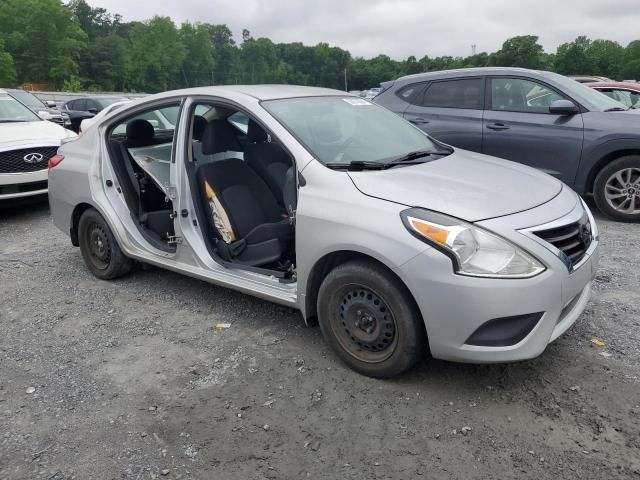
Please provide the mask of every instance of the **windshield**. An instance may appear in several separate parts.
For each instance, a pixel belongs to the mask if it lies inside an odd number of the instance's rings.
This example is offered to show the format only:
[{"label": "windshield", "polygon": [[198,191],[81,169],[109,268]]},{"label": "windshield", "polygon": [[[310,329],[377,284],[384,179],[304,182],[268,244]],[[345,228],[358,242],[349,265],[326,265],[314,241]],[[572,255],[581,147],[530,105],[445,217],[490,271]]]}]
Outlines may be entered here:
[{"label": "windshield", "polygon": [[553,79],[565,89],[570,96],[573,94],[577,95],[587,100],[596,111],[605,111],[611,109],[626,109],[627,107],[619,102],[589,87],[570,78],[557,74],[553,74]]},{"label": "windshield", "polygon": [[10,95],[17,99],[20,102],[27,106],[35,109],[39,109],[46,108],[43,102],[41,102],[38,98],[31,94],[25,91],[11,91]]},{"label": "windshield", "polygon": [[0,123],[17,122],[28,122],[40,120],[38,116],[25,106],[9,95],[0,95]]},{"label": "windshield", "polygon": [[267,101],[261,104],[300,141],[316,159],[325,164],[348,164],[352,162],[378,162],[389,163],[394,159],[415,151],[432,150],[440,150],[425,134],[388,110],[357,97],[305,97]]}]

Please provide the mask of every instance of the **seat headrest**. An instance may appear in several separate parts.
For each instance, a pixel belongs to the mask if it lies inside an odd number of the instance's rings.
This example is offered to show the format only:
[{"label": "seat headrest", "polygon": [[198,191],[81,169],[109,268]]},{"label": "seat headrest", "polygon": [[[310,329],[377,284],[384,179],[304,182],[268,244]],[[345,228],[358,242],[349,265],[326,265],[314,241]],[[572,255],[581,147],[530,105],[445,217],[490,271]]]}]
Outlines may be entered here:
[{"label": "seat headrest", "polygon": [[258,123],[251,119],[250,119],[248,123],[247,138],[250,143],[266,143],[268,138],[267,133]]},{"label": "seat headrest", "polygon": [[193,119],[193,123],[192,136],[193,140],[203,141],[202,140],[207,124],[207,122],[205,118],[199,115],[195,115]]},{"label": "seat headrest", "polygon": [[202,137],[202,152],[206,155],[210,155],[223,152],[232,151],[242,152],[243,150],[232,127],[225,119],[217,119],[207,124]]},{"label": "seat headrest", "polygon": [[152,140],[155,134],[155,131],[152,125],[149,121],[142,119],[136,119],[127,123],[126,131],[127,139],[130,140],[141,141]]}]

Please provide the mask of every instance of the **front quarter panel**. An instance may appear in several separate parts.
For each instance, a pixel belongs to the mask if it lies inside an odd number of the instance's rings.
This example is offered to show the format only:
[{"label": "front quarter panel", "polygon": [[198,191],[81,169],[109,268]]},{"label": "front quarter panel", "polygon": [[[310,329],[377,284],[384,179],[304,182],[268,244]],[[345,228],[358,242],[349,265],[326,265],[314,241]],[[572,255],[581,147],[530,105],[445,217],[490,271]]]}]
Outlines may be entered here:
[{"label": "front quarter panel", "polygon": [[310,273],[317,262],[328,254],[344,251],[361,253],[376,259],[391,269],[404,264],[412,258],[431,247],[413,237],[402,224],[400,212],[407,207],[395,203],[366,196],[357,190],[346,172],[329,170],[317,161],[313,161],[302,171],[307,184],[300,188],[299,199],[296,215],[296,232],[299,305],[304,308],[304,298]]}]

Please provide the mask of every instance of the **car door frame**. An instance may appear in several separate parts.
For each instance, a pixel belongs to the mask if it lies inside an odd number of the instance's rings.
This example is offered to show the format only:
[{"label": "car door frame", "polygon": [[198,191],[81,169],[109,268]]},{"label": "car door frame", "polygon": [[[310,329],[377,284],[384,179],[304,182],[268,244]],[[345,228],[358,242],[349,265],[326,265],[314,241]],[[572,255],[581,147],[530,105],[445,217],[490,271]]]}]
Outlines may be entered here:
[{"label": "car door frame", "polygon": [[[193,191],[193,183],[187,170],[189,141],[191,137],[191,124],[189,120],[195,111],[195,107],[200,104],[210,104],[240,111],[258,123],[271,137],[275,138],[292,160],[294,169],[299,173],[296,177],[296,184],[297,200],[300,200],[300,188],[303,184],[300,178],[300,168],[296,156],[276,132],[258,115],[242,104],[227,98],[205,95],[192,95],[185,98],[179,118],[180,125],[175,129],[180,133],[173,138],[181,142],[177,147],[177,151],[173,158],[171,174],[172,184],[175,188],[177,200],[176,211],[181,211],[173,225],[177,236],[186,241],[181,244],[182,249],[181,256],[191,263],[205,265],[213,271],[226,272],[258,273],[267,278],[273,278],[279,281],[285,276],[273,270],[243,265],[233,262],[228,262],[216,255],[210,241],[205,238],[206,232],[201,226],[204,222],[208,221],[201,206],[197,201]],[[187,216],[182,212],[187,210]]]},{"label": "car door frame", "polygon": [[[495,156],[495,154],[485,151],[487,131],[486,122],[490,121],[491,116],[491,112],[520,114],[523,115],[553,115],[548,112],[526,112],[515,110],[493,110],[492,99],[492,91],[491,87],[493,79],[513,79],[526,81],[541,85],[555,93],[563,99],[570,101],[578,107],[578,111],[575,115],[581,116],[589,111],[582,103],[550,83],[540,78],[523,75],[513,74],[504,74],[497,73],[493,74],[486,74],[485,87],[485,107],[483,119],[483,144],[482,153]],[[582,141],[579,155],[571,181],[566,183],[573,185],[577,177],[581,162],[584,145],[584,119],[582,119]],[[545,171],[545,169],[540,170]]]}]

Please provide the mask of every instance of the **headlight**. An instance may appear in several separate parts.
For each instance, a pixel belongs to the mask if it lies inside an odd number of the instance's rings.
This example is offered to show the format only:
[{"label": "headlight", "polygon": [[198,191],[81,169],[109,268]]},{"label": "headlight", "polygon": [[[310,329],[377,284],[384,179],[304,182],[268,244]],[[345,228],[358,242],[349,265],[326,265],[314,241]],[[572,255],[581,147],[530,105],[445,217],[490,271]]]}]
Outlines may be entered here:
[{"label": "headlight", "polygon": [[544,265],[527,252],[508,241],[476,226],[448,216],[417,208],[412,208],[402,212],[401,217],[405,226],[413,235],[437,248],[447,255],[452,259],[456,273],[464,275],[482,277],[511,278],[529,278],[537,275],[545,270]]}]

